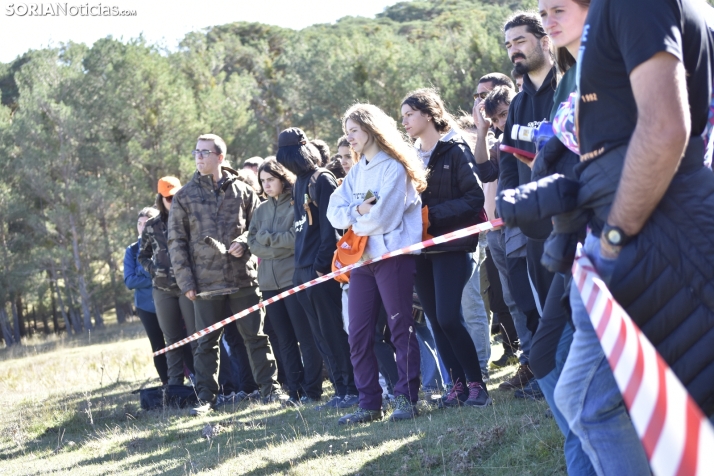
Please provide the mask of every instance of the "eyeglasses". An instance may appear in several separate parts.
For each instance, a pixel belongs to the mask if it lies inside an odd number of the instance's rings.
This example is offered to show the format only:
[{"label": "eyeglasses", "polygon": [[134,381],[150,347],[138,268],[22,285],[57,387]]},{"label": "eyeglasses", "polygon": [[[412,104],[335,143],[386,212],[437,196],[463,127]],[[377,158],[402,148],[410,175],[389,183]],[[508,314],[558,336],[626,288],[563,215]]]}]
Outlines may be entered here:
[{"label": "eyeglasses", "polygon": [[473,99],[484,99],[488,96],[489,92],[490,91],[485,91],[478,93],[474,93],[473,97],[475,98]]},{"label": "eyeglasses", "polygon": [[197,149],[192,151],[192,155],[195,159],[199,154],[204,159],[209,157],[211,153],[215,153],[214,151],[208,150],[199,150]]}]

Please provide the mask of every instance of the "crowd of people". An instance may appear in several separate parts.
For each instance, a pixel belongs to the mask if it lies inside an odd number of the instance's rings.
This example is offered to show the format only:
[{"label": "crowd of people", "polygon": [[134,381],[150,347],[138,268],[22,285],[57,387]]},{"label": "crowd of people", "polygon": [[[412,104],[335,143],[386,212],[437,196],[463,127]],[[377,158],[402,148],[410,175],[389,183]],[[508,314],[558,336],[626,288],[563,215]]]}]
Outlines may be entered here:
[{"label": "crowd of people", "polygon": [[[429,403],[443,407],[485,407],[491,404],[489,370],[511,367],[516,371],[498,387],[524,400],[546,400],[564,437],[565,459],[569,475],[650,474],[648,462],[570,271],[579,242],[614,295],[656,347],[706,415],[714,415],[714,262],[714,176],[711,169],[713,47],[709,8],[697,0],[539,0],[539,13],[516,13],[504,24],[504,46],[514,66],[511,77],[496,71],[483,76],[475,86],[472,114],[452,117],[436,90],[427,87],[407,93],[400,105],[401,126],[377,105],[353,104],[340,119],[344,133],[333,157],[326,142],[309,139],[299,127],[280,132],[276,156],[246,159],[240,172],[228,167],[226,143],[217,134],[201,134],[193,153],[197,171],[185,186],[172,176],[160,178],[155,205],[139,212],[139,241],[127,248],[124,268],[126,285],[136,290],[136,307],[154,352],[255,304],[348,264],[363,262],[433,237],[501,217],[507,226],[355,268],[350,273],[293,294],[154,360],[163,384],[182,385],[189,378],[200,403],[189,411],[194,416],[246,400],[345,409],[338,424],[355,424],[381,420],[408,420],[418,416],[420,391]],[[536,128],[547,123],[553,136],[536,144],[512,132],[522,126]],[[491,361],[492,336],[502,342],[503,355]],[[323,398],[323,380],[330,380],[334,394]]]}]

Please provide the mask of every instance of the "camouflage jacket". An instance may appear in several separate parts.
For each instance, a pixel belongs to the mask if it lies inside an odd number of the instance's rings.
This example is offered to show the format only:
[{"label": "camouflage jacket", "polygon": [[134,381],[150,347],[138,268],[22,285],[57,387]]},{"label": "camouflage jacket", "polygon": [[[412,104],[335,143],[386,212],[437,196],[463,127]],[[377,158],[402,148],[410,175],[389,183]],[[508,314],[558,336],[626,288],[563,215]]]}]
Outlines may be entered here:
[{"label": "camouflage jacket", "polygon": [[176,280],[169,256],[168,243],[168,232],[167,223],[162,219],[162,215],[159,215],[146,221],[144,230],[140,241],[141,245],[138,256],[138,260],[141,265],[151,276],[153,286],[159,289],[170,291],[177,290],[178,286]]},{"label": "camouflage jacket", "polygon": [[[178,191],[173,199],[168,222],[168,248],[177,283],[183,293],[193,289],[198,293],[232,287],[246,287],[257,286],[257,259],[248,251],[247,238],[248,230],[253,213],[259,202],[257,195],[249,186],[237,179],[235,170],[222,166],[221,171],[225,178],[220,188],[216,190],[211,176],[201,176],[197,171],[191,180]],[[232,242],[242,243],[246,250],[240,259],[228,254],[222,254],[204,242],[206,236],[212,237],[229,248]]]}]

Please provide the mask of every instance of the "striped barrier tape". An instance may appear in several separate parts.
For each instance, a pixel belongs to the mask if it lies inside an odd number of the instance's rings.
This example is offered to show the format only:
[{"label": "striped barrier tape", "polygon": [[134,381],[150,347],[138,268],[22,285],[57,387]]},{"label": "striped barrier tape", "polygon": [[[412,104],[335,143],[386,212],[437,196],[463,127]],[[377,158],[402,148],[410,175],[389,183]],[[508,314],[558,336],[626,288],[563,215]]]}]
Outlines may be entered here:
[{"label": "striped barrier tape", "polygon": [[615,378],[654,473],[659,476],[711,475],[714,467],[714,429],[664,360],[620,305],[614,299],[592,264],[579,246],[573,268],[573,276]]},{"label": "striped barrier tape", "polygon": [[345,266],[334,272],[319,277],[303,284],[299,285],[266,300],[262,301],[258,304],[220,321],[154,353],[154,357],[182,346],[212,332],[221,328],[230,323],[279,300],[315,285],[332,279],[351,270],[389,258],[417,251],[429,247],[500,227],[504,224],[500,218],[492,221],[478,224],[427,240],[383,255],[373,259]]}]

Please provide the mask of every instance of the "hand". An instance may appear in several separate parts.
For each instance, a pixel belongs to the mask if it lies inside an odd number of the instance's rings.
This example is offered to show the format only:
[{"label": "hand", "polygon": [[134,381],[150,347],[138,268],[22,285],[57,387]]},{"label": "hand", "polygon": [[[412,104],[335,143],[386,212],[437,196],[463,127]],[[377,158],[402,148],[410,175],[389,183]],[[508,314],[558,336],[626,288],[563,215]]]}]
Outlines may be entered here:
[{"label": "hand", "polygon": [[532,169],[533,167],[533,163],[535,159],[531,159],[520,154],[516,153],[512,154],[520,161],[527,165],[528,167]]},{"label": "hand", "polygon": [[364,215],[370,212],[371,209],[374,205],[375,200],[376,202],[376,197],[370,197],[370,198],[363,201],[359,206],[358,204],[357,210],[358,214],[363,215]]},{"label": "hand", "polygon": [[479,134],[486,134],[491,126],[491,121],[485,117],[484,106],[484,102],[480,97],[474,101],[474,105],[472,111],[472,117],[473,119]]},{"label": "hand", "polygon": [[186,292],[185,295],[189,300],[194,301],[196,300],[196,294],[195,290],[190,290]]},{"label": "hand", "polygon": [[622,249],[622,246],[612,246],[605,238],[603,233],[600,238],[600,253],[601,257],[606,259],[613,260],[617,259]]},{"label": "hand", "polygon": [[228,248],[228,253],[236,258],[238,258],[242,257],[246,249],[245,245],[241,243],[237,242],[232,242],[229,249]]}]

